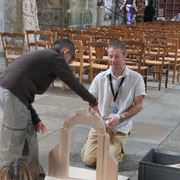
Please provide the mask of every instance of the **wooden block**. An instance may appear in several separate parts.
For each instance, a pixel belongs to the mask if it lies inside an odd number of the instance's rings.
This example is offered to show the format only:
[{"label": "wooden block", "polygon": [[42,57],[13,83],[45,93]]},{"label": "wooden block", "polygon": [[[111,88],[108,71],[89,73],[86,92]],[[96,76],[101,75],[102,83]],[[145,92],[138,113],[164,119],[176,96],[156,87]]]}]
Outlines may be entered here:
[{"label": "wooden block", "polygon": [[98,180],[117,180],[118,170],[118,166],[117,162],[110,152],[109,151],[109,136],[106,132],[105,126],[103,121],[99,116],[98,114],[94,113],[87,114],[84,110],[78,110],[71,117],[64,121],[63,128],[60,129],[58,145],[50,152],[49,157],[49,170],[48,175],[52,177],[53,180],[54,176],[56,178],[67,180],[78,179],[69,177],[69,149],[70,141],[69,143],[70,137],[70,128],[78,124],[84,124],[88,125],[92,127],[96,130],[98,138],[97,143],[98,143],[97,152],[97,164],[96,169],[97,167],[96,178]]},{"label": "wooden block", "polygon": [[[96,172],[95,170],[83,168],[75,167],[70,166],[69,169],[69,175],[70,177],[74,177],[74,179],[89,180],[96,180]],[[128,177],[126,176],[118,175],[118,180],[128,180]],[[47,180],[61,180],[63,179],[51,177],[48,176],[44,179]],[[109,179],[111,180],[111,178]]]},{"label": "wooden block", "polygon": [[96,179],[99,180],[103,180],[103,175],[104,159],[104,147],[105,135],[98,135],[97,142],[98,146],[97,147],[97,156],[96,171]]},{"label": "wooden block", "polygon": [[63,178],[68,177],[69,171],[69,129],[62,129],[64,128],[60,129],[59,140],[59,145],[55,147],[56,148],[52,151],[51,152],[49,156],[49,170],[48,175],[54,177]]}]

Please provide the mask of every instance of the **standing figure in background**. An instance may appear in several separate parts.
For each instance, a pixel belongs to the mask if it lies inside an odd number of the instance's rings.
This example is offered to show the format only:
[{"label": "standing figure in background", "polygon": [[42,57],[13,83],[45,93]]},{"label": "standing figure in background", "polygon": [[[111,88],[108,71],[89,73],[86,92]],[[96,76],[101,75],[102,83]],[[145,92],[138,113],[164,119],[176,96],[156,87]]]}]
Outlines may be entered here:
[{"label": "standing figure in background", "polygon": [[153,21],[153,17],[155,13],[155,10],[153,6],[152,7],[153,2],[154,1],[150,0],[148,6],[145,7],[144,14],[144,22],[152,22]]},{"label": "standing figure in background", "polygon": [[136,4],[136,0],[125,0],[123,5],[121,6],[125,6],[125,12],[127,16],[127,24],[133,24],[134,22],[134,16],[135,12],[139,12],[138,11]]}]

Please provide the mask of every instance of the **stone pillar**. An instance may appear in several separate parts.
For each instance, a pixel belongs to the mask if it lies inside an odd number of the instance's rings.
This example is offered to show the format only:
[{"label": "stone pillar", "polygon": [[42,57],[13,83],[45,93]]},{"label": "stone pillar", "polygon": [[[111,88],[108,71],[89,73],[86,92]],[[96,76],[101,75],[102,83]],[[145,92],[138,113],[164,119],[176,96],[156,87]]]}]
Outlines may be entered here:
[{"label": "stone pillar", "polygon": [[[11,32],[25,32],[26,29],[38,29],[37,9],[36,4],[36,0],[3,0],[4,1],[4,31]],[[1,0],[0,1],[3,1]]]},{"label": "stone pillar", "polygon": [[22,11],[22,19],[23,27],[22,31],[25,32],[25,30],[39,30],[39,25],[37,15],[37,11],[36,0],[23,0]]},{"label": "stone pillar", "polygon": [[[0,23],[1,21],[0,26],[0,32],[4,32],[4,0],[0,0]],[[0,39],[0,56],[3,56],[3,51],[2,42]]]},{"label": "stone pillar", "polygon": [[4,0],[0,0],[0,23],[1,21],[0,26],[0,32],[3,32],[4,30]]},{"label": "stone pillar", "polygon": [[104,7],[97,7],[97,27],[99,27],[103,25],[104,25],[104,21],[105,11]]}]

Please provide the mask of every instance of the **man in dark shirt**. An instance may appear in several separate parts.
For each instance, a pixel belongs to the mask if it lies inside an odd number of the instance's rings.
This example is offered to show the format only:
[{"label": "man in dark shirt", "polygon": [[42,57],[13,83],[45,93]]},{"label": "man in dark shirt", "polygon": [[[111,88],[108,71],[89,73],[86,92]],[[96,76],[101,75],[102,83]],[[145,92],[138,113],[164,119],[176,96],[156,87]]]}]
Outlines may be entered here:
[{"label": "man in dark shirt", "polygon": [[144,22],[152,22],[153,20],[153,16],[155,13],[154,7],[152,6],[153,2],[154,1],[150,1],[148,6],[145,7],[144,14]]},{"label": "man in dark shirt", "polygon": [[43,94],[54,80],[58,77],[80,96],[83,100],[88,101],[90,106],[96,110],[97,106],[97,102],[95,97],[89,93],[87,89],[77,81],[68,65],[74,57],[75,51],[73,43],[67,39],[60,39],[55,42],[52,48],[42,50],[32,51],[20,57],[13,62],[8,67],[0,76],[0,105],[3,113],[2,118],[2,122],[0,122],[0,164],[10,158],[18,156],[27,156],[37,165],[41,178],[45,177],[43,170],[39,163],[38,156],[38,149],[37,136],[36,132],[45,132],[46,128],[38,116],[32,105],[36,94]]}]

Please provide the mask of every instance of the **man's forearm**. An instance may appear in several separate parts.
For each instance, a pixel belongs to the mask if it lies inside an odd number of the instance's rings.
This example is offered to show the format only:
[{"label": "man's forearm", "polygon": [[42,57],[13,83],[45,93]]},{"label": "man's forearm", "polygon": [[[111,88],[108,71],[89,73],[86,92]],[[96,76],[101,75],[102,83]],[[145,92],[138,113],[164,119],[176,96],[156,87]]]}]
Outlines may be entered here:
[{"label": "man's forearm", "polygon": [[125,118],[126,119],[127,119],[138,113],[140,110],[141,112],[141,110],[143,106],[143,96],[141,96],[136,99],[135,100],[132,106],[129,108],[124,112],[122,114]]}]

